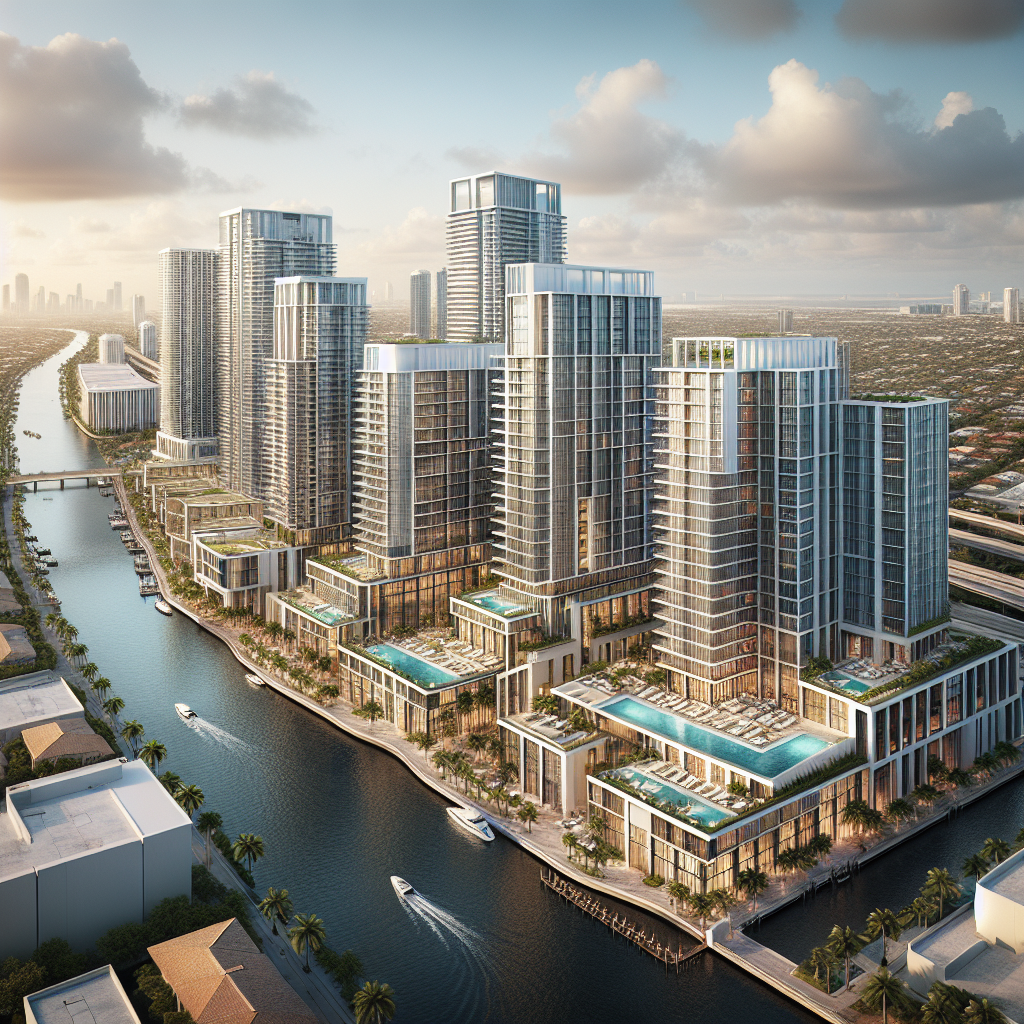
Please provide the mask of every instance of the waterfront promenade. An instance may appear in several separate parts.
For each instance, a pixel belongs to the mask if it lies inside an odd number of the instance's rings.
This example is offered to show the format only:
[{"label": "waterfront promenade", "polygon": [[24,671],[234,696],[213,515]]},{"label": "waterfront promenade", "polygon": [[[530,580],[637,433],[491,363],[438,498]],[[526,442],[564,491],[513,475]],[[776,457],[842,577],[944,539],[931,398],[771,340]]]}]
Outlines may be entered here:
[{"label": "waterfront promenade", "polygon": [[[134,531],[147,547],[165,598],[182,613],[225,642],[245,670],[259,674],[274,690],[353,736],[373,744],[397,757],[418,779],[455,804],[479,808],[505,836],[576,884],[627,902],[656,915],[692,935],[697,942],[703,939],[697,923],[674,911],[664,890],[645,886],[639,873],[619,863],[606,867],[603,877],[592,877],[566,858],[556,814],[543,810],[531,834],[526,827],[497,813],[492,804],[478,804],[452,785],[442,780],[426,756],[390,725],[382,722],[372,724],[351,714],[351,707],[340,701],[329,707],[321,706],[287,684],[283,679],[254,665],[237,639],[242,631],[207,619],[173,597],[155,552],[136,520],[126,494],[120,491],[121,503],[130,516]],[[871,842],[847,841],[836,845],[827,863],[797,877],[773,876],[770,890],[759,900],[758,917],[804,897],[831,873],[857,867],[932,825],[1024,771],[1024,764],[999,772],[995,778],[954,798],[946,796],[916,822],[908,823],[892,834]],[[790,975],[796,965],[739,931],[754,916],[742,906],[732,913],[733,938],[728,939],[729,921],[723,921],[709,929],[710,946],[722,956],[829,1021],[847,1021],[859,1019],[847,1006],[859,997],[857,981],[850,992],[830,996]]]}]

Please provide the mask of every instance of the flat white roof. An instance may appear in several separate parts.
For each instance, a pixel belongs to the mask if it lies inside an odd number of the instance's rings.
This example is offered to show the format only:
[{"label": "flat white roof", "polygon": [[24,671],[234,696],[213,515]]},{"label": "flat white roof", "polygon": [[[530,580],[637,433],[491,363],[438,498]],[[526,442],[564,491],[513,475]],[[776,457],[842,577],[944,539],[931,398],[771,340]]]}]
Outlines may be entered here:
[{"label": "flat white roof", "polygon": [[136,390],[159,390],[159,385],[144,378],[127,364],[121,363],[109,364],[79,364],[78,368],[80,379],[88,392]]},{"label": "flat white roof", "polygon": [[364,349],[364,372],[383,372],[388,373],[426,371],[483,369],[491,368],[493,358],[502,355],[505,346],[499,343],[422,342],[418,343],[368,343]]},{"label": "flat white roof", "polygon": [[189,823],[188,817],[143,762],[119,760],[86,767],[9,787],[4,812],[0,817],[0,879],[93,850],[145,838]]},{"label": "flat white roof", "polygon": [[112,967],[107,965],[26,996],[24,1001],[27,1024],[84,1024],[88,1022],[107,1024],[139,1024],[139,1020]]},{"label": "flat white roof", "polygon": [[0,682],[0,733],[17,728],[19,731],[62,715],[84,712],[82,706],[62,677],[50,672],[39,672]]}]

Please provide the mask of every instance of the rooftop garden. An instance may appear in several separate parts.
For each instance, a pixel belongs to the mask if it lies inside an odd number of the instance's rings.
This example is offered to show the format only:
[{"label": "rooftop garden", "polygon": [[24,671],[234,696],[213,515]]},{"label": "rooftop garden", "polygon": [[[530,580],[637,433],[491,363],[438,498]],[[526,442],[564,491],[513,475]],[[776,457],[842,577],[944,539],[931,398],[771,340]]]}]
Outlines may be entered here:
[{"label": "rooftop garden", "polygon": [[927,400],[926,396],[898,394],[859,394],[850,396],[851,400],[856,401],[902,403],[918,402]]},{"label": "rooftop garden", "polygon": [[365,558],[333,558],[323,555],[308,558],[308,561],[360,581],[368,581],[383,578],[385,574],[379,570],[369,568]]}]

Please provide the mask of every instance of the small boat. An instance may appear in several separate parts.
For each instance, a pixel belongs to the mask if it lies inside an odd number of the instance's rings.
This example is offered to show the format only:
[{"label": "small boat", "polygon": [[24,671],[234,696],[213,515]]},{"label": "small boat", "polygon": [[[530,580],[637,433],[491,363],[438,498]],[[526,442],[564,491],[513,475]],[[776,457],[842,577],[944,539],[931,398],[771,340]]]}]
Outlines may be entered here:
[{"label": "small boat", "polygon": [[494,835],[488,823],[479,811],[457,807],[449,807],[447,811],[452,820],[470,832],[486,841],[494,840]]},{"label": "small boat", "polygon": [[395,890],[399,897],[404,899],[411,895],[417,894],[413,886],[398,875],[391,875],[391,882]]},{"label": "small boat", "polygon": [[162,614],[169,616],[173,615],[173,609],[165,600],[158,600],[155,604],[156,610]]},{"label": "small boat", "polygon": [[58,560],[55,558],[47,554],[40,558],[39,561],[45,566],[53,568],[58,566]]},{"label": "small boat", "polygon": [[177,713],[184,721],[197,718],[197,713],[186,704],[182,703],[176,703],[174,706]]},{"label": "small boat", "polygon": [[43,556],[47,556],[51,554],[51,549],[44,547],[36,547],[35,551],[37,555]]},{"label": "small boat", "polygon": [[245,676],[246,681],[251,685],[255,687],[262,687],[266,686],[265,681],[260,677],[254,673],[247,673]]}]

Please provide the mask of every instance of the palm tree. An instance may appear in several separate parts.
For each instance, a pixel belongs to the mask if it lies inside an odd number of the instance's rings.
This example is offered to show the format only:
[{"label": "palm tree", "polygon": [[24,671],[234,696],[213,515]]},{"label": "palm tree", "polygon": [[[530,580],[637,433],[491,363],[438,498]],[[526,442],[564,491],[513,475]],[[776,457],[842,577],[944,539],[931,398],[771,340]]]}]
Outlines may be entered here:
[{"label": "palm tree", "polygon": [[962,1024],[964,1011],[970,1000],[969,994],[955,986],[937,980],[930,987],[927,998],[921,1009],[921,1024]]},{"label": "palm tree", "polygon": [[353,714],[366,718],[372,726],[378,718],[384,717],[384,708],[377,702],[371,699],[358,708],[353,709]]},{"label": "palm tree", "polygon": [[845,987],[848,992],[850,983],[850,966],[851,958],[859,952],[862,947],[859,939],[850,927],[843,928],[838,924],[833,927],[826,944],[838,958],[843,960],[845,965]]},{"label": "palm tree", "polygon": [[939,920],[943,915],[945,901],[959,898],[962,891],[951,874],[947,869],[933,868],[927,872],[925,885],[921,888],[922,895],[938,900],[939,906]]},{"label": "palm tree", "polygon": [[356,991],[353,997],[356,1024],[385,1024],[392,1020],[396,1009],[393,990],[388,984],[375,981],[367,981],[362,988]]},{"label": "palm tree", "polygon": [[293,913],[293,905],[287,889],[276,889],[270,886],[267,891],[267,896],[258,904],[258,908],[261,913],[272,925],[272,932],[274,936],[278,934],[276,924],[278,920],[285,926]]},{"label": "palm tree", "polygon": [[819,971],[824,970],[825,978],[826,992],[831,993],[832,972],[838,962],[838,958],[832,949],[826,945],[812,950],[809,959],[815,970],[815,980],[819,980]]},{"label": "palm tree", "polygon": [[711,893],[691,893],[687,901],[691,910],[699,919],[701,932],[706,933],[706,919],[719,905],[717,898]]},{"label": "palm tree", "polygon": [[93,662],[89,662],[81,667],[80,671],[82,675],[87,681],[91,682],[97,678],[99,671],[98,666]]},{"label": "palm tree", "polygon": [[182,783],[180,776],[173,772],[168,770],[161,774],[158,778],[161,783],[173,797]]},{"label": "palm tree", "polygon": [[888,1024],[888,1009],[892,1006],[900,1007],[906,1004],[907,1000],[902,982],[888,971],[887,967],[881,966],[878,971],[869,978],[863,990],[862,997],[864,1001],[870,1008],[875,1009],[881,1006],[882,1012],[883,1024]]},{"label": "palm tree", "polygon": [[149,741],[139,750],[138,757],[145,762],[154,773],[156,773],[162,760],[166,759],[167,753],[167,746],[154,739]]},{"label": "palm tree", "polygon": [[573,858],[573,854],[579,844],[575,834],[568,832],[561,837],[562,844],[568,849],[568,858],[571,862]]},{"label": "palm tree", "polygon": [[296,634],[291,628],[285,628],[281,635],[283,641],[288,645],[289,649],[291,645],[297,638]]},{"label": "palm tree", "polygon": [[911,792],[910,796],[915,802],[930,805],[936,801],[940,795],[938,790],[930,784],[925,783],[918,786]]},{"label": "palm tree", "polygon": [[737,887],[745,894],[752,904],[752,912],[756,912],[756,902],[757,896],[767,890],[769,886],[769,880],[766,873],[753,869],[743,869],[737,877]]},{"label": "palm tree", "polygon": [[961,873],[965,878],[972,877],[979,878],[988,872],[990,864],[988,859],[983,852],[972,855],[964,860],[961,869]]},{"label": "palm tree", "polygon": [[868,915],[866,920],[867,934],[872,940],[881,935],[883,942],[883,966],[887,961],[887,938],[891,937],[895,940],[899,938],[902,931],[902,927],[896,914],[889,909],[877,908]]},{"label": "palm tree", "polygon": [[987,998],[977,999],[972,998],[963,1016],[964,1024],[1007,1024],[1007,1018],[1004,1013],[991,1003]]},{"label": "palm tree", "polygon": [[315,953],[326,940],[326,933],[322,919],[314,914],[305,915],[297,914],[295,918],[296,923],[287,933],[290,942],[297,955],[302,956],[304,952],[306,960],[303,969],[306,973],[310,973],[309,960],[310,949]]},{"label": "palm tree", "polygon": [[965,788],[973,786],[976,781],[975,777],[968,771],[960,767],[951,769],[947,772],[946,779],[947,783],[958,788]]},{"label": "palm tree", "polygon": [[518,779],[519,775],[518,767],[513,762],[505,761],[499,768],[497,774],[503,785],[505,786]]},{"label": "palm tree", "polygon": [[683,883],[678,881],[670,881],[666,886],[666,892],[677,908],[688,900],[691,893],[690,888]]},{"label": "palm tree", "polygon": [[211,857],[212,834],[223,826],[223,821],[219,813],[212,811],[204,811],[199,817],[196,824],[197,829],[204,834],[205,842],[205,865],[209,870]]},{"label": "palm tree", "polygon": [[190,818],[201,807],[204,802],[204,795],[200,787],[194,783],[186,786],[179,786],[174,795],[176,801]]},{"label": "palm tree", "polygon": [[529,801],[525,801],[519,808],[517,812],[518,819],[528,825],[528,831],[532,833],[532,823],[538,819],[538,813],[536,805]]},{"label": "palm tree", "polygon": [[984,842],[981,851],[982,856],[998,864],[1010,856],[1012,851],[1010,845],[1003,839],[996,837],[991,837]]},{"label": "palm tree", "polygon": [[248,869],[251,874],[253,863],[264,855],[264,846],[262,838],[250,833],[241,833],[232,846],[232,851],[236,861],[246,860]]},{"label": "palm tree", "polygon": [[886,808],[884,816],[897,825],[902,821],[914,817],[915,813],[914,806],[907,800],[903,798],[899,798],[890,802]]},{"label": "palm tree", "polygon": [[103,702],[104,711],[112,718],[116,718],[125,707],[125,701],[120,697],[115,695],[107,699]]},{"label": "palm tree", "polygon": [[132,751],[134,759],[138,757],[137,741],[141,740],[144,733],[144,726],[139,722],[135,720],[128,720],[122,727],[120,735],[129,745]]},{"label": "palm tree", "polygon": [[466,744],[469,749],[474,752],[474,760],[478,761],[481,753],[486,749],[487,743],[487,739],[486,735],[478,733],[470,733],[466,740]]},{"label": "palm tree", "polygon": [[1021,760],[1022,755],[1020,750],[1013,744],[1004,740],[995,744],[992,751],[997,760],[1006,765],[1012,764]]},{"label": "palm tree", "polygon": [[1000,766],[999,760],[993,752],[984,752],[974,759],[973,768],[979,774],[983,773],[991,777]]},{"label": "palm tree", "polygon": [[283,632],[283,626],[278,622],[272,621],[267,624],[265,632],[272,641],[275,640],[281,636]]},{"label": "palm tree", "polygon": [[418,747],[423,752],[425,757],[427,756],[427,751],[436,743],[436,739],[425,732],[416,732],[408,734],[407,739]]}]

